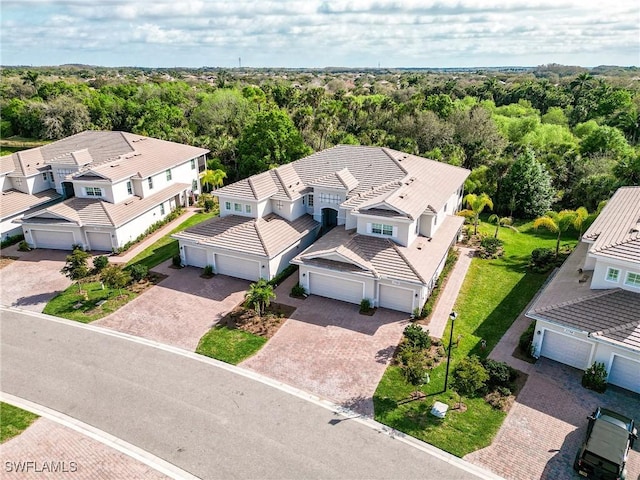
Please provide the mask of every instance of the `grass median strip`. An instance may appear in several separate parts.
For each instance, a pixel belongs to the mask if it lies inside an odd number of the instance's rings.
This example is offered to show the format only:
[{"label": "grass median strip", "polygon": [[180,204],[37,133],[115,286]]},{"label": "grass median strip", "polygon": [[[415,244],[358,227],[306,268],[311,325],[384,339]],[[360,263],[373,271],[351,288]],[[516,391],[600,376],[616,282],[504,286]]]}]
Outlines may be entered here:
[{"label": "grass median strip", "polygon": [[[545,281],[547,274],[538,274],[530,272],[527,267],[532,249],[542,247],[555,248],[555,236],[547,232],[533,230],[531,222],[517,225],[518,232],[501,228],[499,237],[504,241],[505,254],[496,260],[473,259],[455,306],[458,317],[455,323],[450,371],[450,377],[458,361],[470,355],[477,355],[481,358],[486,357],[533,297]],[[418,401],[405,401],[415,388],[405,381],[397,365],[388,367],[374,395],[375,419],[381,422],[461,457],[471,452],[489,445],[507,414],[493,408],[480,397],[463,399],[468,408],[464,413],[450,410],[445,419],[441,420],[430,415],[429,411],[435,401],[445,402],[452,408],[459,398],[451,391],[443,392],[446,361],[430,371],[430,382],[420,389],[427,395],[425,399]],[[493,235],[494,227],[484,223],[480,228],[482,234]],[[450,322],[443,336],[443,345],[448,346],[451,324]],[[563,237],[564,243],[575,245],[575,234]],[[481,340],[486,341],[486,346],[482,348]]]},{"label": "grass median strip", "polygon": [[202,337],[196,350],[196,353],[200,354],[235,365],[256,353],[267,342],[266,338],[250,333],[240,329],[231,329],[225,326],[213,328]]},{"label": "grass median strip", "polygon": [[0,401],[0,444],[20,434],[34,422],[39,416],[35,414],[6,403]]}]

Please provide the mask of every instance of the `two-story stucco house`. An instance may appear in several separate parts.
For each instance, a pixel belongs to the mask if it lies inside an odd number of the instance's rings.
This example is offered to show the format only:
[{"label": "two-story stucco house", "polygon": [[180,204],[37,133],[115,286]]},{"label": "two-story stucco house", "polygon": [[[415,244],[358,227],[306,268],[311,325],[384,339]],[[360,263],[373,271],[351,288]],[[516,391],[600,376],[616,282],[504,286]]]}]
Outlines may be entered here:
[{"label": "two-story stucco house", "polygon": [[191,194],[198,191],[200,166],[204,164],[208,150],[123,132],[86,131],[41,147],[15,153],[11,157],[15,164],[24,165],[27,171],[37,171],[36,180],[47,187],[45,191],[67,199],[59,203],[27,212],[19,220],[27,243],[35,248],[71,249],[74,244],[93,251],[112,251],[135,239],[154,223],[162,219],[179,205],[186,205]]},{"label": "two-story stucco house", "polygon": [[536,321],[534,340],[534,355],[543,356],[584,370],[594,362],[603,362],[607,370],[609,383],[640,393],[640,186],[619,188],[585,234],[575,250],[551,280],[526,315]]},{"label": "two-story stucco house", "polygon": [[253,280],[273,277],[291,263],[299,265],[299,281],[309,294],[324,296],[353,303],[367,299],[374,305],[411,313],[424,305],[444,265],[449,248],[455,243],[464,220],[455,214],[461,206],[464,182],[469,170],[385,148],[356,146],[336,146],[291,163],[221,188],[215,192],[220,201],[221,217],[174,235],[179,240],[183,263],[196,266],[212,265],[217,273]]}]

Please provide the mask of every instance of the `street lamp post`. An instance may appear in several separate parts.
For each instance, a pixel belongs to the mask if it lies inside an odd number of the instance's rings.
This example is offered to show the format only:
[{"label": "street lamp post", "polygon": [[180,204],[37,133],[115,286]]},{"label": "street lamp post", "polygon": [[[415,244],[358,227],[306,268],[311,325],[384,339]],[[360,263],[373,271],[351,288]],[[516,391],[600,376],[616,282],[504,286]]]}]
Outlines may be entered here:
[{"label": "street lamp post", "polygon": [[455,321],[457,317],[457,313],[454,311],[452,311],[449,316],[452,322],[451,327],[450,334],[450,338],[448,350],[447,364],[445,378],[444,388],[444,392],[447,392],[448,381],[450,362],[452,343],[453,334]]}]

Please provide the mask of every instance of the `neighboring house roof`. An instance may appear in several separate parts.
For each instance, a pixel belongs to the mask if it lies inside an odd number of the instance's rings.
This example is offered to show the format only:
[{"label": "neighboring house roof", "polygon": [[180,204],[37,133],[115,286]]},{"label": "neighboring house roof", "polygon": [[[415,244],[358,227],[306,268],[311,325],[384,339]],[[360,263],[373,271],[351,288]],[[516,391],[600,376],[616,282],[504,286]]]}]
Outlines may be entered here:
[{"label": "neighboring house roof", "polygon": [[291,222],[275,214],[271,214],[258,219],[233,215],[218,217],[173,235],[174,238],[190,241],[197,244],[222,248],[272,258],[321,225],[309,215],[304,215]]},{"label": "neighboring house roof", "polygon": [[589,252],[597,255],[636,263],[640,263],[640,186],[619,188],[583,236],[583,240],[594,241]]},{"label": "neighboring house roof", "polygon": [[590,288],[590,272],[582,272],[580,268],[589,247],[587,243],[581,242],[565,262],[560,270],[558,270],[527,313],[527,316],[587,332],[593,337],[600,337],[640,351],[640,294],[618,288],[602,290],[594,290]]},{"label": "neighboring house roof", "polygon": [[[131,177],[145,178],[199,156],[204,155],[210,151],[201,148],[118,131],[85,131],[43,146],[17,152],[10,156],[14,164],[13,175],[28,176],[39,173],[40,169],[47,168],[53,163],[80,167],[81,173],[89,169],[102,177],[113,181]],[[2,169],[8,168],[8,159],[2,157]]]},{"label": "neighboring house roof", "polygon": [[429,284],[436,274],[438,265],[446,253],[452,240],[464,221],[461,217],[450,216],[446,218],[438,231],[437,237],[431,240],[425,237],[419,237],[408,247],[402,247],[389,239],[357,234],[354,229],[348,231],[342,228],[335,228],[322,237],[306,250],[295,258],[292,263],[316,266],[333,270],[346,271],[376,278],[387,278],[423,284]]},{"label": "neighboring house roof", "polygon": [[55,189],[49,189],[32,195],[13,189],[2,192],[0,204],[0,219],[6,219],[47,203],[61,198],[61,195],[56,192]]},{"label": "neighboring house roof", "polygon": [[25,224],[66,224],[70,223],[80,226],[102,226],[119,227],[132,220],[166,200],[188,189],[191,185],[178,183],[170,186],[148,197],[142,198],[135,196],[117,204],[113,204],[102,200],[75,197],[26,216],[18,222]]},{"label": "neighboring house roof", "polygon": [[0,157],[0,175],[5,175],[14,171],[15,167],[14,159],[12,155],[7,155]]}]

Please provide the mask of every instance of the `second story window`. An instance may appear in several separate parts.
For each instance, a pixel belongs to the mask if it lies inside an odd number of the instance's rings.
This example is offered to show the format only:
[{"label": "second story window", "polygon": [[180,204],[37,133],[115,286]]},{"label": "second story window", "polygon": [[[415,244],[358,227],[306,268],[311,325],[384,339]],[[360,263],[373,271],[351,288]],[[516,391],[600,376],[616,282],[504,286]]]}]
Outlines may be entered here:
[{"label": "second story window", "polygon": [[231,202],[227,202],[229,201],[225,202],[225,209],[227,210],[231,210]]},{"label": "second story window", "polygon": [[133,195],[132,181],[127,181],[126,185],[127,187],[127,191],[129,195]]},{"label": "second story window", "polygon": [[195,159],[191,159],[190,162],[191,169],[196,169],[196,163]]},{"label": "second story window", "polygon": [[148,179],[148,185],[149,189],[153,189],[153,179],[154,178],[150,177]]},{"label": "second story window", "polygon": [[307,204],[309,207],[313,207],[314,205],[314,198],[313,194],[309,194],[307,198]]},{"label": "second story window", "polygon": [[607,272],[606,279],[607,281],[614,282],[618,282],[619,278],[620,270],[618,269],[609,267]]},{"label": "second story window", "polygon": [[245,204],[245,213],[251,213],[251,205],[247,204],[246,206]]},{"label": "second story window", "polygon": [[388,236],[392,236],[393,234],[393,227],[390,225],[380,224],[374,223],[371,225],[371,229],[372,233],[382,235]]},{"label": "second story window", "polygon": [[171,169],[167,169],[169,170],[166,170],[166,179],[167,181],[171,181],[172,179],[172,174]]},{"label": "second story window", "polygon": [[102,189],[98,187],[85,187],[85,191],[87,196],[101,197],[102,195]]},{"label": "second story window", "polygon": [[235,203],[234,206],[234,211],[238,212],[242,212],[242,205],[238,203]]},{"label": "second story window", "polygon": [[339,195],[323,193],[320,193],[320,202],[322,203],[335,204],[339,204],[340,202],[340,197]]},{"label": "second story window", "polygon": [[625,285],[633,287],[640,287],[640,273],[636,273],[628,272],[625,281]]}]

